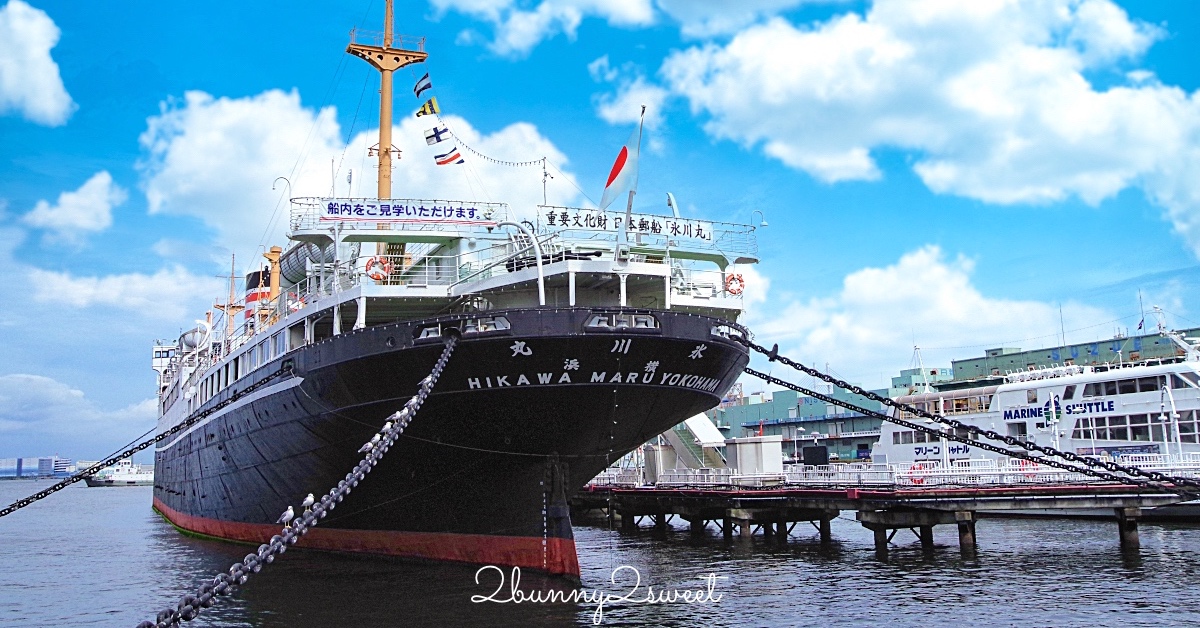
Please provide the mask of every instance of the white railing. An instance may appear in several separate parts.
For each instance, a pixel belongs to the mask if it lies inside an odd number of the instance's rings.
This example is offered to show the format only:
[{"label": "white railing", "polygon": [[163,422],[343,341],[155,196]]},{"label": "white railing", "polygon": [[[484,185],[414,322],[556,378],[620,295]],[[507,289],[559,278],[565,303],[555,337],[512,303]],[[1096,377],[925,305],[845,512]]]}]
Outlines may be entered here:
[{"label": "white railing", "polygon": [[[656,486],[667,487],[773,486],[878,487],[928,488],[943,486],[997,486],[1102,483],[1097,478],[1047,465],[1020,459],[1006,459],[1003,463],[989,459],[954,461],[948,468],[939,462],[920,462],[893,464],[854,463],[823,465],[785,465],[783,473],[739,474],[735,469],[674,469],[659,473]],[[1200,453],[1188,453],[1181,457],[1176,455],[1139,455],[1122,457],[1119,462],[1149,471],[1160,471],[1174,476],[1200,479]],[[604,478],[602,473],[592,484],[616,484]]]},{"label": "white railing", "polygon": [[656,486],[678,486],[697,485],[708,486],[733,484],[731,478],[733,473],[733,469],[701,468],[699,469],[672,469],[659,473]]}]

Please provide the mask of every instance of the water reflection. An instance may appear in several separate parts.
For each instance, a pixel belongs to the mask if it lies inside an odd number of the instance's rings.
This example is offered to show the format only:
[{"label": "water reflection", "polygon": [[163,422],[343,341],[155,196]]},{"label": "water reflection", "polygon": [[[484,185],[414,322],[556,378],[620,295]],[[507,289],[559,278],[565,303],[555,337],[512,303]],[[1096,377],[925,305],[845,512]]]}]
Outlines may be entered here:
[{"label": "water reflection", "polygon": [[[941,623],[1146,626],[1195,624],[1200,617],[1200,525],[1141,524],[1141,550],[1122,553],[1113,521],[983,520],[977,524],[978,554],[974,558],[961,555],[954,526],[937,526],[932,551],[923,551],[918,537],[903,530],[895,536],[886,563],[875,559],[872,535],[846,514],[832,523],[833,542],[821,544],[816,530],[799,524],[784,547],[758,536],[726,543],[715,524],[696,537],[680,522],[658,535],[647,527],[629,534],[611,530],[601,518],[576,523],[583,589],[621,596],[630,590],[629,570],[613,575],[622,565],[638,570],[643,584],[632,600],[605,605],[602,625],[848,626],[853,625],[924,626]],[[72,487],[0,521],[0,626],[61,625],[84,626],[137,625],[243,557],[252,547],[186,537],[149,511],[150,491],[143,488],[88,489]],[[204,611],[196,626],[371,626],[420,625],[536,627],[591,624],[596,610],[593,603],[471,603],[472,596],[487,595],[497,587],[496,574],[485,575],[477,585],[475,567],[316,552],[290,551],[251,579],[241,592]],[[642,603],[648,586],[656,590],[700,590],[711,573],[719,603]],[[521,590],[570,592],[565,581],[522,573]],[[7,503],[40,489],[46,483],[0,481],[0,501]]]}]

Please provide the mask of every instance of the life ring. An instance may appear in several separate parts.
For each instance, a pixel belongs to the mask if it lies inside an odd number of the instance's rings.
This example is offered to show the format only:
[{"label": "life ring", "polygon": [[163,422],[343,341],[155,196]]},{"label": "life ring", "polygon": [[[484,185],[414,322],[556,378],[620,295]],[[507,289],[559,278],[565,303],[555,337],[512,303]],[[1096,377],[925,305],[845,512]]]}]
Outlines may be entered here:
[{"label": "life ring", "polygon": [[365,266],[365,272],[368,277],[377,281],[381,281],[387,278],[391,273],[393,269],[392,263],[387,258],[379,257],[371,257],[367,262]]},{"label": "life ring", "polygon": [[745,287],[745,280],[741,274],[730,274],[726,280],[726,291],[732,295],[740,295],[743,291]]},{"label": "life ring", "polygon": [[925,467],[922,463],[917,463],[912,466],[908,470],[910,482],[915,485],[919,485],[923,484],[925,478],[917,473],[924,473]]}]

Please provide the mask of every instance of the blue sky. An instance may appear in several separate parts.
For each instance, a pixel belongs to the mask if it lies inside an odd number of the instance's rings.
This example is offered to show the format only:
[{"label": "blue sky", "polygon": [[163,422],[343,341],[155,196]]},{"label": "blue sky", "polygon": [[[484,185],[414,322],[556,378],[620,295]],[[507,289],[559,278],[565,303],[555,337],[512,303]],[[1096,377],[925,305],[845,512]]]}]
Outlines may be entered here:
[{"label": "blue sky", "polygon": [[[436,169],[421,138],[412,79],[428,70],[446,118],[474,149],[503,160],[548,159],[554,166],[550,202],[591,206],[643,103],[649,107],[636,208],[664,213],[667,191],[694,217],[747,222],[760,209],[770,224],[759,232],[762,264],[748,269],[747,322],[766,343],[869,386],[882,386],[922,346],[926,364],[944,364],[994,346],[1048,347],[1064,329],[1069,341],[1101,339],[1139,323],[1138,296],[1167,310],[1172,327],[1199,326],[1200,230],[1200,18],[1187,2],[1064,0],[994,2],[750,0],[737,3],[675,0],[434,0],[397,3],[397,32],[425,37],[429,63],[397,73],[396,144],[405,152],[395,172],[397,196],[503,200],[524,212],[541,200],[541,171],[471,161],[461,169]],[[174,338],[222,294],[231,250],[241,271],[255,265],[259,246],[282,243],[275,176],[289,176],[297,193],[327,191],[333,158],[342,193],[350,168],[362,195],[374,190],[373,165],[364,155],[377,126],[377,74],[344,52],[350,29],[381,30],[383,1],[172,4],[4,0],[0,7],[0,265],[10,283],[0,313],[0,455],[97,457],[153,427],[149,350],[154,338]]]}]

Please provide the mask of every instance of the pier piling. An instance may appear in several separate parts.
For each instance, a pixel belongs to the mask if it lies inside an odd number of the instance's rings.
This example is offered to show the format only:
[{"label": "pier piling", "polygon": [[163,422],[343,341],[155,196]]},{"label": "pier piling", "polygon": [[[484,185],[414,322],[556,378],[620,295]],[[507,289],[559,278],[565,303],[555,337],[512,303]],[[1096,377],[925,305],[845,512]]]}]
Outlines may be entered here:
[{"label": "pier piling", "polygon": [[975,513],[971,511],[960,511],[954,513],[958,528],[960,551],[963,555],[969,556],[973,556],[976,551]]},{"label": "pier piling", "polygon": [[1136,550],[1140,548],[1140,539],[1138,529],[1138,520],[1141,515],[1141,508],[1116,508],[1115,511],[1117,519],[1120,542],[1120,546],[1122,550]]},{"label": "pier piling", "polygon": [[831,519],[823,518],[819,522],[819,530],[820,542],[823,544],[828,544],[832,542],[831,525]]},{"label": "pier piling", "polygon": [[934,541],[933,526],[931,525],[919,526],[919,535],[923,551],[930,552],[934,550]]}]

